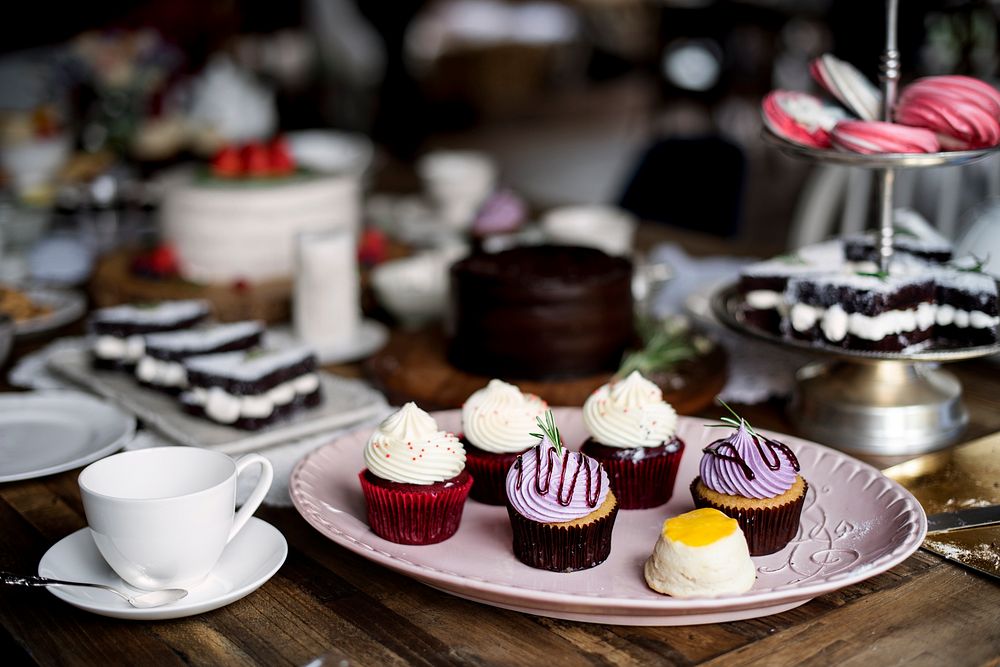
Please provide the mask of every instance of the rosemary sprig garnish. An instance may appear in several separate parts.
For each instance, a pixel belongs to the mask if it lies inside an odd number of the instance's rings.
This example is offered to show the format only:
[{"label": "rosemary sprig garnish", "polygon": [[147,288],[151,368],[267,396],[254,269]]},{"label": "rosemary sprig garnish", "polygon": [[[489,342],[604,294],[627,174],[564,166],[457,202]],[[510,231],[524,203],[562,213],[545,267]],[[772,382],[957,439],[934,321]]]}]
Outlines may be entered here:
[{"label": "rosemary sprig garnish", "polygon": [[728,410],[734,417],[724,416],[720,418],[721,424],[705,424],[706,427],[715,428],[729,427],[736,428],[744,427],[751,436],[758,437],[757,433],[748,421],[733,410],[733,408],[720,398],[716,397],[717,402]]},{"label": "rosemary sprig garnish", "polygon": [[683,327],[673,326],[650,319],[637,321],[637,328],[644,343],[643,348],[626,354],[617,373],[618,377],[624,377],[637,370],[645,376],[653,372],[666,369],[680,362],[697,356],[698,350],[689,332]]},{"label": "rosemary sprig garnish", "polygon": [[856,275],[866,277],[872,277],[877,278],[884,281],[889,277],[889,273],[885,271],[869,272],[862,272],[858,271],[860,272],[856,272]]},{"label": "rosemary sprig garnish", "polygon": [[555,423],[553,414],[551,410],[547,410],[544,415],[545,421],[543,422],[542,417],[536,417],[536,422],[543,433],[531,433],[530,436],[537,437],[541,440],[547,437],[553,444],[558,455],[562,456],[562,446],[560,434],[558,428]]},{"label": "rosemary sprig garnish", "polygon": [[984,259],[981,259],[974,254],[970,253],[970,257],[977,263],[972,266],[962,266],[952,262],[952,267],[960,272],[977,273],[984,273],[984,268],[991,258],[988,253]]},{"label": "rosemary sprig garnish", "polygon": [[792,253],[790,254],[779,255],[774,257],[774,261],[780,262],[785,264],[794,265],[804,265],[808,263],[805,260],[797,254]]}]

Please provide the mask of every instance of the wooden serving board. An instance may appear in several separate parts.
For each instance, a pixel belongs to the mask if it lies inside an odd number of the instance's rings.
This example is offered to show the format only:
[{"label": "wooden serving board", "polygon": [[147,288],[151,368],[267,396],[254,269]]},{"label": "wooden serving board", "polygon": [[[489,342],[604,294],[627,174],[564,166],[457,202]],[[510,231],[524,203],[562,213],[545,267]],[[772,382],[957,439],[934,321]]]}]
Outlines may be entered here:
[{"label": "wooden serving board", "polygon": [[[393,406],[414,400],[424,410],[441,410],[459,408],[470,394],[486,385],[491,378],[465,372],[451,365],[446,358],[446,340],[439,328],[416,331],[394,331],[386,347],[365,363],[366,374],[376,387],[382,391]],[[727,363],[726,354],[720,346],[715,346],[711,352],[694,360],[678,364],[672,371],[653,378],[664,390],[664,398],[681,414],[692,414],[709,405],[725,384]],[[502,378],[517,384],[523,391],[536,394],[554,406],[582,406],[588,396],[611,377],[609,373],[556,381],[537,381],[514,378]]]}]

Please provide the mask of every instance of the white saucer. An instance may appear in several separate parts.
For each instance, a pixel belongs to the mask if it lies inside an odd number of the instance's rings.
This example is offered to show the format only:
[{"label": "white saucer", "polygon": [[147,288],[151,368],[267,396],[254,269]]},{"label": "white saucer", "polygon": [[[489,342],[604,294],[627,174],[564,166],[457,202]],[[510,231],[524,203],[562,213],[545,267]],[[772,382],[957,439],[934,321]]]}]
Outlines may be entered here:
[{"label": "white saucer", "polygon": [[[49,588],[52,594],[74,606],[103,616],[137,620],[166,620],[199,614],[225,606],[250,594],[271,578],[282,565],[287,555],[287,544],[281,533],[267,522],[253,517],[225,550],[219,562],[203,583],[190,591],[187,597],[174,603],[152,609],[136,609],[110,592],[86,588]],[[49,549],[39,562],[39,575],[59,579],[106,584],[124,589],[130,589],[108,566],[97,549],[88,528],[83,528],[64,538]]]},{"label": "white saucer", "polygon": [[0,395],[0,483],[39,477],[80,467],[121,449],[133,438],[135,431],[135,419],[112,404],[82,393],[66,391],[19,393]]},{"label": "white saucer", "polygon": [[[321,364],[333,364],[357,361],[372,355],[384,346],[388,338],[388,330],[386,326],[376,320],[364,319],[360,323],[353,339],[343,344],[332,347],[326,347],[310,344],[315,350],[318,359]],[[268,330],[268,336],[284,342],[298,341],[292,329],[285,327],[276,327]]]}]

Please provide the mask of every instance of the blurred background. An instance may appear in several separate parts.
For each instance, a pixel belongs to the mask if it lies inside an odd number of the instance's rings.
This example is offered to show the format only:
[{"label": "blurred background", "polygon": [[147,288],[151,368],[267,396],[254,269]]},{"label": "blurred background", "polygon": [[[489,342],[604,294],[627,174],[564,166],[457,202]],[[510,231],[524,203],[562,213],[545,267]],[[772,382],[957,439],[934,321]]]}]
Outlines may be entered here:
[{"label": "blurred background", "polygon": [[[799,194],[813,170],[761,143],[759,100],[774,87],[816,92],[807,64],[822,52],[833,52],[876,80],[878,57],[884,43],[884,7],[870,0],[449,0],[401,2],[346,0],[153,0],[146,2],[112,0],[98,3],[22,3],[17,17],[0,25],[0,149],[3,173],[0,227],[6,246],[29,258],[38,240],[72,232],[89,249],[87,258],[47,245],[43,271],[77,283],[95,258],[123,243],[145,242],[155,234],[155,175],[179,163],[209,159],[228,143],[262,139],[306,129],[336,130],[371,143],[371,164],[365,166],[368,191],[407,192],[418,188],[413,161],[433,149],[473,149],[493,156],[503,183],[537,210],[564,204],[617,204],[642,219],[746,242],[748,253],[778,252],[789,245]],[[983,0],[909,0],[901,4],[900,31],[905,80],[927,73],[964,73],[992,81],[997,76],[1000,3]],[[13,260],[9,251],[3,263],[8,274],[31,270]]]}]

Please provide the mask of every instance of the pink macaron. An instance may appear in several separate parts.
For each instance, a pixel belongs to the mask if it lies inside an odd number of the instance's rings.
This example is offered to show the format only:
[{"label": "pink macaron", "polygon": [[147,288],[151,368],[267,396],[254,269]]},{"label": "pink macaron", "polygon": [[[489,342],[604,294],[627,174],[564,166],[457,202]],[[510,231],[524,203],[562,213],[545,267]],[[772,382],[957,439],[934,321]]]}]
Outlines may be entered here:
[{"label": "pink macaron", "polygon": [[882,102],[881,92],[859,70],[849,63],[837,58],[831,54],[824,54],[810,62],[810,72],[817,83],[845,107],[858,117],[865,120],[875,120],[879,118]]},{"label": "pink macaron", "polygon": [[1000,143],[1000,92],[983,82],[970,77],[958,76],[939,76],[920,79],[903,90],[894,115],[899,123],[930,129],[937,134],[942,146],[950,150],[961,150],[991,147]]},{"label": "pink macaron", "polygon": [[926,129],[879,121],[851,121],[839,122],[831,133],[831,140],[834,147],[846,151],[867,154],[898,153],[930,153],[940,150],[940,145],[934,133]]},{"label": "pink macaron", "polygon": [[791,142],[815,148],[827,148],[831,146],[829,131],[846,116],[843,111],[835,107],[827,105],[813,95],[794,91],[776,90],[769,93],[762,102],[762,114],[765,125],[775,134]]}]

